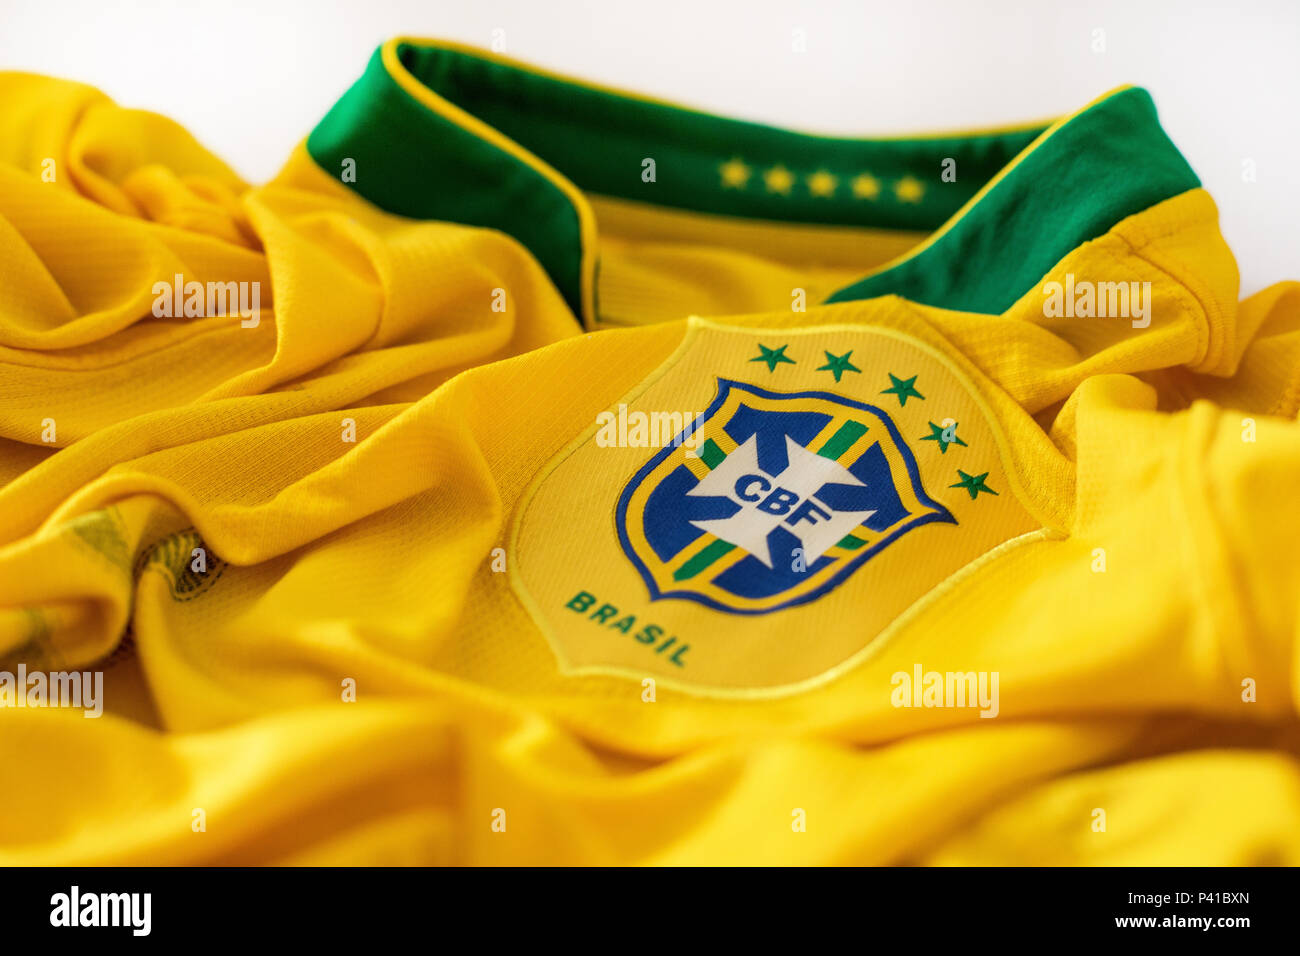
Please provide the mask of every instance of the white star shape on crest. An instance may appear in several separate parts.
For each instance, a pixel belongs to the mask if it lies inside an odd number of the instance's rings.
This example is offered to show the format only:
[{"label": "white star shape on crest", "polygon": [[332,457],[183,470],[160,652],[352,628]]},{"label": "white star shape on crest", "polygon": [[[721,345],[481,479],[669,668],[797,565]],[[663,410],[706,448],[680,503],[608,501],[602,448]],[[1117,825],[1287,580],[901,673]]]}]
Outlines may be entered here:
[{"label": "white star shape on crest", "polygon": [[[837,462],[813,453],[785,435],[788,465],[779,475],[769,475],[760,469],[757,458],[757,437],[752,435],[689,491],[690,496],[727,498],[741,507],[729,518],[691,521],[694,526],[744,550],[772,569],[774,562],[767,539],[770,532],[783,523],[790,532],[800,539],[806,563],[811,564],[876,511],[835,511],[814,496],[827,482],[866,488],[864,483]],[[757,506],[778,488],[783,489],[798,496],[785,512],[776,515]],[[810,498],[819,510],[791,523],[801,505]],[[758,496],[757,500],[742,500],[740,492]],[[769,482],[765,489],[760,479]]]}]

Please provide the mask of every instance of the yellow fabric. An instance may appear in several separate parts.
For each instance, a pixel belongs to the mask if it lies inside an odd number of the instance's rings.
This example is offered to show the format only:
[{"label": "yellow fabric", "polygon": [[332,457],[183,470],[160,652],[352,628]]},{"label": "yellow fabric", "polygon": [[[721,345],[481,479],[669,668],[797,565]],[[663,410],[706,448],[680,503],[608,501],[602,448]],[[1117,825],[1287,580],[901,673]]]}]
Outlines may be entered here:
[{"label": "yellow fabric", "polygon": [[[1300,285],[1277,286],[1238,304],[1236,269],[1208,195],[1197,189],[1154,206],[1068,254],[1047,277],[1151,282],[1152,325],[1046,318],[1037,288],[1000,316],[957,313],[889,298],[752,314],[754,289],[789,290],[792,279],[730,234],[713,247],[656,256],[672,224],[624,221],[614,254],[666,284],[715,275],[701,319],[584,334],[550,281],[518,242],[496,232],[390,216],[362,201],[297,151],[275,182],[251,189],[170,121],[120,108],[84,86],[10,73],[0,87],[0,669],[105,670],[104,717],[51,708],[0,709],[0,764],[20,770],[0,794],[0,861],[9,864],[345,863],[661,863],[1300,864],[1297,501],[1300,491],[1297,367]],[[612,475],[623,466],[589,451],[599,414],[704,367],[753,376],[797,375],[879,403],[890,361],[923,361],[938,390],[891,410],[915,446],[923,419],[957,418],[997,498],[934,485],[938,469],[960,466],[928,446],[921,479],[960,522],[911,532],[882,554],[879,580],[858,576],[831,595],[839,612],[771,636],[762,670],[727,676],[726,657],[707,681],[613,658],[544,593],[580,586],[581,549],[612,547],[613,483],[564,474],[580,453]],[[895,706],[892,674],[925,670],[1000,673],[1000,713]],[[261,319],[154,317],[155,282],[260,282]],[[909,597],[886,621],[850,617],[864,581]],[[796,370],[752,365],[752,343],[808,342]],[[696,609],[695,661],[720,620],[741,644],[748,620]],[[843,340],[859,370],[832,380],[814,365]],[[932,544],[965,529],[980,536],[972,554]],[[847,643],[812,668],[821,635],[835,630]],[[697,412],[709,389],[672,407]],[[663,678],[650,703],[644,676]]]},{"label": "yellow fabric", "polygon": [[817,302],[875,268],[915,247],[924,239],[924,233],[775,223],[675,211],[608,197],[593,197],[589,202],[600,229],[600,269],[596,280],[601,327],[634,325],[676,319],[691,313],[720,314],[789,309],[801,295],[806,302]]}]

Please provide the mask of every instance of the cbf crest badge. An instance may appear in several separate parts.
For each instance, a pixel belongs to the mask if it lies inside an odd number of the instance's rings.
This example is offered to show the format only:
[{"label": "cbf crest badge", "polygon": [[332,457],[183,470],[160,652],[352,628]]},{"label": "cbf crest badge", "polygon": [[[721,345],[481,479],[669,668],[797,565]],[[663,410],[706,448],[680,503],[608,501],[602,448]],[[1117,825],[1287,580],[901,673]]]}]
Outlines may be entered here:
[{"label": "cbf crest badge", "polygon": [[742,382],[717,379],[717,395],[703,415],[641,468],[619,496],[616,523],[624,552],[641,573],[652,599],[681,598],[735,614],[766,614],[820,598],[903,535],[934,521],[958,523],[949,510],[926,494],[912,450],[885,410],[826,391],[781,392]]},{"label": "cbf crest badge", "polygon": [[[853,305],[854,324],[819,324],[813,314],[751,327],[690,319],[675,352],[645,367],[626,393],[590,407],[569,443],[548,462],[516,503],[507,554],[511,585],[564,674],[599,679],[644,681],[700,695],[758,697],[792,693],[846,673],[889,645],[886,636],[926,610],[936,594],[953,593],[965,574],[1043,525],[1028,513],[1006,464],[1008,443],[988,402],[952,357],[900,330],[916,322],[903,303],[885,299]],[[634,350],[618,353],[624,362],[644,362],[646,357]],[[582,347],[594,356],[604,345],[598,335]],[[518,652],[534,653],[524,632]],[[606,370],[614,352],[598,352]],[[842,317],[847,305],[823,310]]]}]

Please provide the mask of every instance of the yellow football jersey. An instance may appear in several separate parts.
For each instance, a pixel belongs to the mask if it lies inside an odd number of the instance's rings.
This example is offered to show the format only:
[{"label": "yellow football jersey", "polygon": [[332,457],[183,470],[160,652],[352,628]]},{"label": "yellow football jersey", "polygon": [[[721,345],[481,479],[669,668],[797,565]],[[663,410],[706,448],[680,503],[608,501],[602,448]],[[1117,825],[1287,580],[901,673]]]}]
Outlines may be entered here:
[{"label": "yellow football jersey", "polygon": [[742,122],[579,82],[455,44],[401,38],[386,44],[270,183],[253,188],[174,124],[67,81],[0,73],[0,757],[23,778],[0,794],[0,861],[11,864],[542,863],[1300,864],[1300,563],[1293,545],[1300,527],[1300,284],[1281,284],[1238,303],[1237,271],[1210,198],[1161,128],[1147,93],[1123,87],[1058,120],[1013,128],[888,139],[830,138]]}]

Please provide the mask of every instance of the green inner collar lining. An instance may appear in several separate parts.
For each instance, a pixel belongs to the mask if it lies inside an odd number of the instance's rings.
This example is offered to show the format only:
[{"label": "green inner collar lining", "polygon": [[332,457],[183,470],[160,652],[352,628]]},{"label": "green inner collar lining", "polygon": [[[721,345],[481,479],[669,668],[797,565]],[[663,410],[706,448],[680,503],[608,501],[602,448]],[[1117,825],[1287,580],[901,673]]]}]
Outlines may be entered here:
[{"label": "green inner collar lining", "polygon": [[1005,312],[1073,249],[1104,234],[1119,221],[1174,196],[1201,186],[1194,172],[1160,126],[1153,101],[1145,90],[1129,87],[1104,98],[1062,126],[1029,152],[968,211],[918,253],[831,295],[827,302],[857,300],[893,293],[923,304],[956,310],[994,314]]},{"label": "green inner collar lining", "polygon": [[342,181],[368,201],[390,213],[417,219],[446,221],[500,230],[524,244],[547,273],[576,317],[585,318],[582,303],[582,237],[579,216],[570,199],[547,175],[412,97],[387,70],[382,47],[375,52],[361,78],[336,103],[307,138],[306,149],[315,162],[332,177],[350,167],[356,179]]},{"label": "green inner collar lining", "polygon": [[[399,42],[395,50],[402,67],[429,90],[513,141],[585,191],[680,209],[757,219],[923,231],[941,226],[1040,135],[1042,127],[929,138],[859,140],[816,136],[702,113],[551,76],[498,59],[432,43]],[[1200,183],[1160,127],[1146,91],[1129,88],[1100,100],[1038,143],[972,207],[919,253],[835,293],[828,302],[895,293],[925,304],[977,312],[1003,312],[1074,246],[1102,234],[1119,220]],[[499,229],[525,244],[550,276],[576,316],[584,317],[582,227],[575,204],[551,175],[476,132],[451,110],[447,116],[413,97],[388,70],[380,47],[365,72],[308,136],[307,150],[320,167],[336,177],[351,159],[357,178],[346,184],[380,208],[399,215]],[[955,160],[956,181],[943,181],[945,159]],[[654,182],[642,177],[646,158],[655,160]]]},{"label": "green inner collar lining", "polygon": [[[397,50],[401,62],[420,82],[537,155],[585,191],[681,209],[765,220],[930,231],[942,224],[1046,127],[949,137],[874,140],[836,138],[806,134],[709,114],[596,88],[455,50],[402,43]],[[940,181],[943,160],[954,159],[959,175],[955,182]],[[644,181],[645,160],[655,161],[655,181]]]}]

